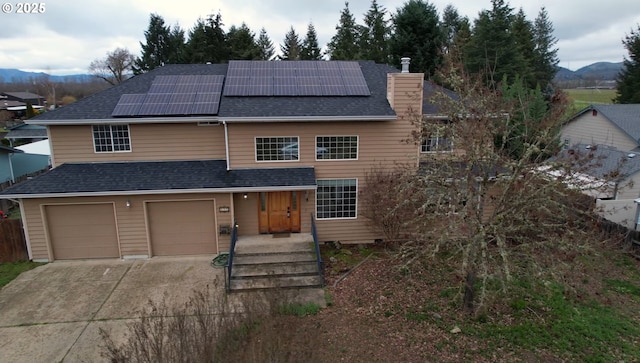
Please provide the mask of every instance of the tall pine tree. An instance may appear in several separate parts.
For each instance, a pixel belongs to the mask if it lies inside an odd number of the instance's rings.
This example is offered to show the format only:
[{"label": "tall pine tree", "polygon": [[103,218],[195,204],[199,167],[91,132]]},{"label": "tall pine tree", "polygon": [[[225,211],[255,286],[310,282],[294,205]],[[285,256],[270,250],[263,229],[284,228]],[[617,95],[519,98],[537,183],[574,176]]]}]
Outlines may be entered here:
[{"label": "tall pine tree", "polygon": [[340,20],[336,28],[337,31],[327,46],[327,54],[331,60],[351,60],[360,59],[359,38],[359,34],[355,19],[349,9],[349,3],[345,1],[345,7],[341,12]]},{"label": "tall pine tree", "polygon": [[263,27],[260,32],[256,43],[259,51],[258,59],[263,60],[273,60],[275,53],[275,49],[273,44],[270,38],[267,33],[266,29]]},{"label": "tall pine tree", "polygon": [[625,104],[632,103],[640,103],[640,24],[636,30],[632,30],[630,34],[626,35],[624,40],[622,42],[629,54],[629,56],[624,58],[623,67],[617,78],[617,95],[615,101],[617,103]]},{"label": "tall pine tree", "polygon": [[513,82],[515,78],[525,66],[526,62],[517,45],[511,26],[515,19],[512,8],[503,0],[492,0],[492,10],[483,10],[475,21],[471,37],[464,50],[465,67],[471,74],[484,74],[487,85],[493,88],[497,87],[499,82],[506,78],[509,82]]},{"label": "tall pine tree", "polygon": [[186,47],[186,56],[189,63],[223,63],[228,61],[229,56],[225,33],[223,29],[222,17],[219,13],[215,15],[209,15],[206,20],[198,19],[195,26],[190,32]]},{"label": "tall pine tree", "polygon": [[186,48],[185,33],[183,29],[177,24],[173,26],[170,32],[168,44],[170,51],[167,59],[169,64],[180,64],[186,62]]},{"label": "tall pine tree", "polygon": [[391,32],[389,22],[386,18],[387,12],[385,8],[378,5],[377,0],[372,0],[371,6],[364,18],[364,25],[360,37],[360,46],[363,59],[372,60],[378,63],[390,63],[389,46],[389,40]]},{"label": "tall pine tree", "polygon": [[281,55],[278,57],[282,60],[301,60],[302,45],[300,41],[299,37],[292,25],[289,30],[285,35],[284,41],[280,47],[281,51]]},{"label": "tall pine tree", "polygon": [[255,60],[260,59],[260,49],[256,43],[255,39],[255,35],[244,22],[240,27],[232,26],[229,30],[226,37],[230,60]]},{"label": "tall pine tree", "polygon": [[305,60],[318,60],[322,59],[322,53],[320,48],[318,44],[317,33],[311,21],[308,25],[306,36],[302,43],[301,54],[300,59]]},{"label": "tall pine tree", "polygon": [[133,67],[134,74],[139,74],[144,73],[169,62],[171,49],[170,46],[171,31],[170,27],[165,25],[164,19],[159,14],[150,14],[150,18],[149,25],[146,31],[144,32],[146,43],[140,42],[142,53],[140,57],[136,58]]},{"label": "tall pine tree", "polygon": [[513,33],[517,48],[523,60],[517,72],[521,82],[530,89],[535,89],[538,84],[538,80],[534,77],[535,48],[533,29],[533,24],[527,19],[523,9],[521,8],[515,16],[511,29]]},{"label": "tall pine tree", "polygon": [[534,74],[545,94],[558,70],[559,59],[557,55],[558,49],[555,47],[558,39],[553,36],[554,28],[552,22],[550,21],[545,7],[542,7],[534,21],[533,32],[534,36],[535,50],[533,66],[534,66]]},{"label": "tall pine tree", "polygon": [[469,19],[460,15],[457,10],[453,5],[449,4],[444,8],[442,15],[441,26],[444,38],[443,49],[443,53],[446,54],[454,52],[464,46],[470,35],[470,26]]},{"label": "tall pine tree", "polygon": [[435,6],[422,0],[409,0],[397,12],[393,18],[394,26],[394,32],[390,40],[390,47],[393,63],[396,67],[400,67],[400,57],[411,57],[411,72],[423,72],[426,77],[431,77],[442,62],[442,49],[444,38],[439,22],[439,17]]}]

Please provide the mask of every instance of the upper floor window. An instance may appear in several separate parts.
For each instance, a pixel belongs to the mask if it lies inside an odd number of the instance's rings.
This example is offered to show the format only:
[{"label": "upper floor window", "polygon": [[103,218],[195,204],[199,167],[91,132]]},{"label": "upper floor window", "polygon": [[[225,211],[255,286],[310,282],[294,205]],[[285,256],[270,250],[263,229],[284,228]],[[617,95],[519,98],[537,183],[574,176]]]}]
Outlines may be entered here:
[{"label": "upper floor window", "polygon": [[356,160],[358,157],[358,136],[316,136],[316,160]]},{"label": "upper floor window", "polygon": [[95,152],[122,152],[131,151],[131,145],[129,129],[129,125],[93,125],[93,132],[94,148]]},{"label": "upper floor window", "polygon": [[299,161],[299,144],[298,137],[292,137],[256,137],[255,139],[256,161]]},{"label": "upper floor window", "polygon": [[444,135],[444,133],[440,131],[434,131],[426,137],[424,139],[421,146],[421,153],[440,152],[451,152],[453,149],[453,144],[450,138]]}]

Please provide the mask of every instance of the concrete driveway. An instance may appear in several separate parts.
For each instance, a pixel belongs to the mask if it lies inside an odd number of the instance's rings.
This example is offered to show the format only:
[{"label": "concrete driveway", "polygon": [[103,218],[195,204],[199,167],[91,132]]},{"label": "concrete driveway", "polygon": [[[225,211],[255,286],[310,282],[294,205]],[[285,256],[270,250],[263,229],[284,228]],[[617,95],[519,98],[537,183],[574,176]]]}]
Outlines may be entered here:
[{"label": "concrete driveway", "polygon": [[161,301],[164,297],[169,304],[182,305],[195,290],[209,289],[217,293],[224,294],[224,269],[213,269],[209,263],[212,256],[156,258],[146,260],[125,261],[115,260],[71,261],[53,262],[22,274],[0,291],[0,362],[92,362],[105,361],[100,355],[101,339],[98,332],[101,327],[110,330],[114,336],[124,336],[127,323],[138,317],[141,309],[148,307],[149,300]]}]

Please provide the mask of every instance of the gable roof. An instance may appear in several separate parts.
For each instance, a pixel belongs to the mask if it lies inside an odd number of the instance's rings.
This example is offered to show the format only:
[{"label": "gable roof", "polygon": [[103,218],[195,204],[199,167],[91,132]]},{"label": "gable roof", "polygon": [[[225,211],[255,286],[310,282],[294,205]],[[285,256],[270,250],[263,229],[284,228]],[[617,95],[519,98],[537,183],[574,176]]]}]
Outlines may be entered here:
[{"label": "gable roof", "polygon": [[314,167],[238,169],[226,171],[226,160],[197,160],[195,161],[160,161],[93,163],[65,163],[27,182],[15,185],[0,193],[1,198],[26,198],[113,195],[190,193],[199,192],[264,191],[282,188],[289,190],[308,190],[316,188]]},{"label": "gable roof", "polygon": [[[334,118],[357,119],[395,119],[396,115],[387,100],[386,74],[399,71],[387,65],[377,64],[372,61],[357,61],[370,92],[369,96],[232,96],[221,95],[218,115],[204,116],[187,116],[186,120],[221,120],[273,118],[300,118],[311,119],[315,118],[326,119]],[[145,117],[131,118],[113,117],[112,113],[122,94],[144,94],[148,92],[156,76],[179,75],[226,75],[229,66],[225,64],[174,64],[157,68],[149,72],[133,77],[118,85],[92,95],[66,106],[42,114],[30,119],[27,123],[36,124],[86,123],[92,121],[105,122],[142,122],[156,120],[160,117]],[[179,122],[181,117],[164,117]]]},{"label": "gable roof", "polygon": [[30,125],[23,123],[9,128],[9,133],[4,137],[7,139],[18,139],[41,138],[47,138],[48,136],[46,127],[38,125]]},{"label": "gable roof", "polygon": [[566,124],[573,121],[584,114],[595,110],[611,122],[634,140],[640,144],[640,104],[609,104],[605,105],[591,105],[582,110],[568,120]]},{"label": "gable roof", "polygon": [[14,98],[23,100],[40,99],[44,99],[44,97],[40,96],[40,95],[29,92],[2,92],[3,95],[9,96]]}]

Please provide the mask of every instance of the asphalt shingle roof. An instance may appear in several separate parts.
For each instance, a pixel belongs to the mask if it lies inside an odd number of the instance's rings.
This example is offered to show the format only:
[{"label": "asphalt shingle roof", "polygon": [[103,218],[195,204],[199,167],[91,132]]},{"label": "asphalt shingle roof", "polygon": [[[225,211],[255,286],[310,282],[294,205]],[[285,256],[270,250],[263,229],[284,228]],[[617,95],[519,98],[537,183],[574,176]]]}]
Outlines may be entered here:
[{"label": "asphalt shingle roof", "polygon": [[572,168],[584,174],[601,179],[614,177],[621,180],[640,171],[640,155],[632,152],[623,151],[613,147],[603,145],[591,146],[584,144],[579,144],[568,150],[565,150],[557,157],[552,158],[551,161],[562,161],[567,160],[571,161]]},{"label": "asphalt shingle roof", "polygon": [[[245,97],[221,96],[218,117],[249,117],[328,116],[395,116],[394,112],[387,100],[386,78],[387,73],[399,71],[387,65],[377,64],[372,61],[358,61],[370,92],[370,96],[332,96],[264,97]],[[147,93],[155,77],[161,75],[226,75],[228,64],[175,64],[157,68],[150,72],[132,77],[121,84],[80,100],[69,105],[42,114],[32,119],[34,121],[109,119],[122,94],[134,94]]]},{"label": "asphalt shingle roof", "polygon": [[28,125],[23,123],[19,125],[9,128],[9,133],[4,137],[8,139],[35,138],[48,138],[46,127],[37,125]]},{"label": "asphalt shingle roof", "polygon": [[150,191],[182,191],[212,189],[312,186],[316,185],[314,167],[243,169],[227,171],[225,160],[199,160],[195,161],[122,162],[102,163],[68,163],[57,167],[25,183],[18,184],[0,193],[5,196],[18,195],[22,197],[30,195],[51,195],[69,193],[79,193],[138,192],[142,193]]}]

